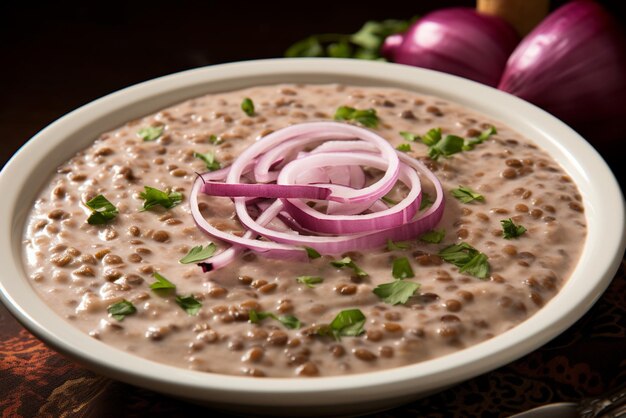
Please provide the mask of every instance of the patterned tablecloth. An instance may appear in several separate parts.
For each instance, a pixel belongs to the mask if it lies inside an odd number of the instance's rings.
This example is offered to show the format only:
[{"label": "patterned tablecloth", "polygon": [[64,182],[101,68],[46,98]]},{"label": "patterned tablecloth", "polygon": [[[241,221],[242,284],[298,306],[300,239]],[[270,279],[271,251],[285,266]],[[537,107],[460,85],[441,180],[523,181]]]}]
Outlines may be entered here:
[{"label": "patterned tablecloth", "polygon": [[[382,418],[406,416],[445,417],[504,417],[516,412],[553,401],[575,401],[585,397],[596,396],[626,381],[626,259],[624,259],[610,287],[588,313],[568,330],[543,347],[508,365],[470,380],[437,394],[371,417]],[[24,417],[179,417],[224,415],[144,389],[108,379],[79,366],[50,349],[16,322],[4,307],[0,304],[0,410],[3,418]]]}]

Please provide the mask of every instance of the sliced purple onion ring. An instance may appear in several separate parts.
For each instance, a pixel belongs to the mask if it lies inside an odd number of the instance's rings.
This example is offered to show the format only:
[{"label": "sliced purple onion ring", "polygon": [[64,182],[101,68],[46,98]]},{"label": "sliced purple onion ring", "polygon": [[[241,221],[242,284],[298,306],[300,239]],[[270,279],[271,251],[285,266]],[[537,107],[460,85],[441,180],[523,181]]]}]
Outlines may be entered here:
[{"label": "sliced purple onion ring", "polygon": [[[244,251],[250,250],[272,258],[303,260],[307,257],[303,247],[310,247],[325,255],[337,255],[348,251],[371,249],[385,245],[388,240],[398,241],[412,239],[436,226],[443,215],[444,203],[442,186],[436,176],[421,162],[395,150],[387,141],[372,131],[349,124],[333,122],[313,122],[290,126],[267,135],[244,151],[229,168],[199,175],[192,188],[190,196],[191,213],[198,227],[211,236],[232,245],[201,265],[206,270],[215,270],[225,266]],[[247,231],[241,236],[219,230],[208,222],[201,213],[198,203],[199,192],[214,196],[232,197],[239,222]],[[421,179],[430,182],[436,191],[435,203],[427,210],[419,213],[422,191]],[[402,183],[410,190],[401,201],[392,205],[381,200],[398,182]],[[368,185],[363,167],[375,168],[383,173],[379,179]]]}]

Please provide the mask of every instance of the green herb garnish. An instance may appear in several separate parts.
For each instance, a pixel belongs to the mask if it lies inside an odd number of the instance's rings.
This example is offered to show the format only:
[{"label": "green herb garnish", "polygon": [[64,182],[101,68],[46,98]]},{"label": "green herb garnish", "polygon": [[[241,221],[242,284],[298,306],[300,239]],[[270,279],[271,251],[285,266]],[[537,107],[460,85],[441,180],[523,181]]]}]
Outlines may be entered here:
[{"label": "green herb garnish", "polygon": [[175,299],[176,303],[184,310],[185,310],[188,315],[197,315],[197,314],[202,306],[202,303],[198,300],[192,295],[187,296],[183,296],[177,295]]},{"label": "green herb garnish", "polygon": [[310,36],[292,45],[285,53],[285,57],[319,57],[352,58],[374,60],[384,60],[380,54],[380,49],[385,38],[392,34],[406,31],[412,21],[387,19],[382,21],[368,21],[355,34],[323,34]]},{"label": "green herb garnish", "polygon": [[423,192],[419,210],[421,211],[431,206],[434,202],[431,197],[428,193]]},{"label": "green herb garnish", "polygon": [[193,152],[193,156],[200,159],[205,163],[207,170],[211,171],[215,171],[221,169],[221,165],[215,157],[214,152],[208,151],[210,152],[204,153]]},{"label": "green herb garnish", "polygon": [[342,267],[352,268],[355,274],[360,277],[365,277],[369,275],[359,267],[352,261],[350,257],[344,257],[343,259],[334,261],[331,261],[330,264],[338,268],[344,268]]},{"label": "green herb garnish", "polygon": [[377,128],[379,120],[375,109],[371,109],[361,110],[346,106],[342,106],[337,109],[333,119],[337,120],[354,121],[359,123],[364,126],[371,128]]},{"label": "green herb garnish", "polygon": [[144,141],[153,141],[159,138],[163,134],[164,130],[164,125],[158,126],[151,126],[145,127],[139,130],[136,134]]},{"label": "green herb garnish", "polygon": [[464,272],[481,279],[486,279],[489,273],[490,269],[489,263],[486,255],[480,252],[470,245],[464,242],[451,245],[441,250],[438,254],[443,260],[452,264],[458,267],[460,272]]},{"label": "green herb garnish", "polygon": [[115,320],[122,321],[126,316],[131,315],[136,313],[137,311],[133,304],[127,300],[123,299],[122,301],[115,303],[107,307],[107,311]]},{"label": "green herb garnish", "polygon": [[406,131],[400,131],[399,134],[406,140],[412,142],[418,141],[420,139],[420,135],[416,135]]},{"label": "green herb garnish", "polygon": [[247,98],[244,98],[241,104],[241,109],[245,112],[247,116],[253,116],[255,113],[255,107],[253,102],[250,98],[246,97]]},{"label": "green herb garnish", "polygon": [[301,327],[301,323],[298,318],[292,315],[284,315],[278,316],[271,312],[258,312],[254,309],[250,309],[248,313],[249,315],[249,322],[255,324],[267,318],[271,318],[280,322],[288,329],[298,329]]},{"label": "green herb garnish", "polygon": [[406,143],[402,143],[396,147],[396,150],[403,152],[410,152],[412,149],[410,144]]},{"label": "green herb garnish", "polygon": [[472,150],[475,145],[482,143],[494,134],[498,133],[497,132],[496,128],[492,125],[486,129],[481,132],[477,137],[468,138],[464,145],[463,150]]},{"label": "green herb garnish", "polygon": [[155,282],[150,285],[150,289],[155,290],[169,290],[176,289],[176,285],[171,282],[163,276],[157,272],[155,272],[151,275],[158,281]]},{"label": "green herb garnish", "polygon": [[87,222],[92,225],[97,225],[104,224],[115,218],[119,212],[115,206],[102,195],[101,194],[84,203],[84,204],[92,210],[92,214],[88,217]]},{"label": "green herb garnish", "polygon": [[363,329],[366,319],[365,315],[358,309],[349,309],[347,310],[342,310],[333,320],[329,325],[323,326],[318,330],[318,335],[332,335],[337,341],[343,336],[360,336],[365,331]]},{"label": "green herb garnish", "polygon": [[448,157],[454,154],[461,152],[465,143],[464,139],[458,136],[452,135],[447,135],[430,147],[429,146],[428,155],[431,159],[436,160],[441,156]]},{"label": "green herb garnish", "polygon": [[398,203],[398,202],[392,199],[386,195],[381,198],[381,200],[382,200],[386,203],[390,205],[394,205]]},{"label": "green herb garnish", "polygon": [[484,202],[485,200],[484,196],[471,190],[470,188],[460,185],[458,189],[453,189],[451,192],[454,197],[463,203],[469,203],[475,201],[479,201]]},{"label": "green herb garnish", "polygon": [[402,279],[415,277],[411,266],[409,261],[407,257],[401,257],[393,260],[392,267],[392,276],[397,279]]},{"label": "green herb garnish", "polygon": [[303,284],[309,288],[314,288],[316,284],[320,284],[325,280],[321,277],[315,276],[300,276],[296,278],[296,282]]},{"label": "green herb garnish", "polygon": [[213,242],[204,247],[201,245],[193,247],[184,257],[179,260],[179,263],[184,264],[196,263],[196,262],[204,260],[211,257],[215,252],[217,248]]},{"label": "green herb garnish", "polygon": [[310,247],[304,247],[305,250],[309,259],[316,259],[321,257],[321,254],[317,251],[314,249]]},{"label": "green herb garnish", "polygon": [[508,239],[517,238],[523,234],[528,230],[523,226],[514,224],[511,218],[503,220],[500,221],[502,226],[503,232],[503,238]]},{"label": "green herb garnish", "polygon": [[211,135],[210,135],[208,140],[209,142],[210,143],[214,145],[218,145],[222,143],[223,142],[222,138],[213,134]]},{"label": "green herb garnish", "polygon": [[145,191],[140,193],[140,198],[145,200],[142,211],[147,210],[159,205],[167,209],[172,208],[177,205],[182,201],[182,194],[177,192],[169,191],[164,191],[148,186],[144,186]]},{"label": "green herb garnish", "polygon": [[379,285],[373,290],[373,293],[380,297],[385,302],[394,305],[401,304],[405,304],[412,295],[420,288],[420,284],[413,282],[397,279],[392,282]]},{"label": "green herb garnish", "polygon": [[395,242],[388,238],[387,243],[387,250],[390,251],[407,250],[405,249],[411,248],[409,244],[405,242]]},{"label": "green herb garnish", "polygon": [[440,229],[442,230],[432,230],[427,232],[423,234],[419,237],[420,240],[428,243],[432,243],[436,244],[441,242],[445,236],[445,229]]}]

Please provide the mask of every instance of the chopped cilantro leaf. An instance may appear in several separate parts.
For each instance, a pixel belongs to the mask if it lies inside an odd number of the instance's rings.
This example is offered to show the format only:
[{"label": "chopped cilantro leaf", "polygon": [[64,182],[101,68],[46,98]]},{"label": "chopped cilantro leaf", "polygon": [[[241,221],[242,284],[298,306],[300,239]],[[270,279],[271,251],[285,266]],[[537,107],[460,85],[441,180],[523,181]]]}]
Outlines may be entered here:
[{"label": "chopped cilantro leaf", "polygon": [[209,136],[209,143],[213,144],[214,145],[218,145],[222,143],[223,142],[222,138],[213,134]]},{"label": "chopped cilantro leaf", "polygon": [[423,192],[422,195],[422,199],[420,203],[420,207],[419,210],[421,211],[432,205],[434,202],[431,197],[428,193]]},{"label": "chopped cilantro leaf", "polygon": [[402,279],[415,277],[413,270],[407,257],[401,257],[393,260],[392,267],[392,276],[397,279]]},{"label": "chopped cilantro leaf", "polygon": [[93,210],[92,211],[91,215],[88,217],[87,222],[92,225],[99,225],[104,224],[115,218],[119,212],[115,206],[102,195],[100,194],[85,203],[86,206]]},{"label": "chopped cilantro leaf", "polygon": [[161,137],[164,131],[164,125],[158,126],[151,126],[145,127],[139,130],[136,134],[144,141],[153,141]]},{"label": "chopped cilantro leaf", "polygon": [[425,242],[432,243],[436,244],[441,242],[445,236],[445,229],[440,229],[442,230],[432,230],[427,232],[423,234],[419,237],[420,240]]},{"label": "chopped cilantro leaf", "polygon": [[246,97],[247,98],[244,98],[241,104],[241,108],[247,116],[253,116],[255,113],[255,107],[253,102],[250,98]]},{"label": "chopped cilantro leaf", "polygon": [[219,161],[215,158],[214,152],[208,151],[210,152],[204,153],[193,152],[193,156],[200,159],[205,163],[207,170],[211,171],[215,171],[221,169],[221,165]]},{"label": "chopped cilantro leaf", "polygon": [[186,311],[188,315],[197,315],[197,314],[202,306],[202,303],[198,300],[192,295],[187,296],[183,296],[177,295],[175,299],[176,303],[184,310]]},{"label": "chopped cilantro leaf", "polygon": [[410,144],[406,143],[402,143],[396,147],[396,150],[403,152],[410,152],[412,149]]},{"label": "chopped cilantro leaf", "polygon": [[310,247],[304,247],[305,250],[309,259],[316,259],[321,257],[321,254],[317,251],[314,249]]},{"label": "chopped cilantro leaf", "polygon": [[271,318],[280,322],[288,329],[298,329],[301,327],[301,323],[298,318],[292,315],[284,315],[278,316],[271,312],[258,312],[254,309],[250,309],[248,313],[250,323],[256,324],[265,319]]},{"label": "chopped cilantro leaf", "polygon": [[458,136],[452,135],[446,135],[444,138],[429,147],[428,154],[431,159],[436,160],[441,156],[448,157],[454,154],[461,152],[463,148],[465,141],[464,139]]},{"label": "chopped cilantro leaf", "polygon": [[511,218],[503,220],[500,221],[502,226],[503,232],[503,238],[508,239],[517,238],[523,234],[528,230],[523,226],[514,224]]},{"label": "chopped cilantro leaf", "polygon": [[144,186],[145,191],[140,193],[140,198],[144,200],[143,209],[144,211],[150,209],[155,206],[159,205],[167,209],[172,208],[177,205],[182,201],[182,194],[177,192],[169,191],[164,191],[148,186]]},{"label": "chopped cilantro leaf", "polygon": [[406,140],[412,142],[414,142],[420,139],[420,137],[419,136],[406,131],[400,131],[399,134]]},{"label": "chopped cilantro leaf", "polygon": [[360,277],[365,277],[369,275],[359,267],[352,261],[350,257],[344,257],[343,259],[334,261],[331,261],[330,264],[338,268],[344,268],[342,267],[352,268],[355,274]]},{"label": "chopped cilantro leaf", "polygon": [[451,245],[441,250],[438,254],[443,260],[452,264],[458,267],[460,272],[464,272],[481,279],[485,279],[488,277],[490,269],[487,256],[465,242]]},{"label": "chopped cilantro leaf", "polygon": [[215,252],[217,248],[212,242],[205,247],[201,245],[193,247],[184,257],[179,260],[179,263],[184,264],[195,263],[206,259],[212,256]]},{"label": "chopped cilantro leaf", "polygon": [[470,188],[460,185],[458,189],[453,189],[451,192],[454,197],[463,203],[469,203],[475,201],[479,201],[484,202],[485,200],[484,196],[471,190]]},{"label": "chopped cilantro leaf", "polygon": [[109,306],[108,305],[107,311],[115,320],[121,321],[127,316],[136,313],[136,309],[132,303],[124,299]]},{"label": "chopped cilantro leaf", "polygon": [[320,284],[325,280],[321,277],[315,276],[300,276],[296,278],[296,282],[303,284],[309,288],[314,288],[316,284]]},{"label": "chopped cilantro leaf", "polygon": [[395,242],[388,238],[387,243],[387,250],[390,251],[405,250],[409,248],[410,246],[408,243],[404,242]]},{"label": "chopped cilantro leaf", "polygon": [[336,120],[355,121],[366,127],[373,128],[377,128],[379,120],[375,109],[371,109],[361,110],[346,106],[340,106],[337,110],[334,116],[335,121]]},{"label": "chopped cilantro leaf", "polygon": [[420,288],[420,284],[414,282],[401,280],[402,279],[397,279],[392,282],[379,285],[373,290],[373,293],[380,297],[383,301],[392,305],[405,304],[412,295]]},{"label": "chopped cilantro leaf", "polygon": [[358,309],[349,309],[347,310],[342,310],[327,327],[322,327],[319,334],[324,335],[330,334],[337,340],[344,336],[360,336],[365,331],[363,329],[366,319],[365,315]]},{"label": "chopped cilantro leaf", "polygon": [[152,276],[158,281],[155,282],[150,285],[150,289],[155,290],[171,290],[176,289],[176,285],[171,282],[163,276],[157,272],[154,272]]}]

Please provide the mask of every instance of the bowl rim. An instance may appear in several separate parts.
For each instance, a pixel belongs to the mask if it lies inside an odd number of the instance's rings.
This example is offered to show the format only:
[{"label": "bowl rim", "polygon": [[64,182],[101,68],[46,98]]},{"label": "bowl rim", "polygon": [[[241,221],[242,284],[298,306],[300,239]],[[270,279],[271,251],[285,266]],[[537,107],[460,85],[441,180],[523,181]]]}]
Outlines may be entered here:
[{"label": "bowl rim", "polygon": [[[30,139],[9,161],[0,173],[0,214],[0,252],[8,261],[0,274],[0,298],[10,311],[25,327],[54,348],[95,371],[119,380],[186,398],[252,405],[331,405],[337,403],[355,403],[415,394],[442,388],[504,365],[543,345],[570,326],[588,310],[607,287],[620,263],[626,243],[624,228],[624,201],[617,181],[604,161],[591,145],[565,124],[541,109],[506,93],[462,78],[429,70],[395,64],[344,59],[285,59],[281,58],[230,63],[189,70],[147,81],[110,94],[85,105],[57,120]],[[60,163],[94,140],[93,135],[81,143],[67,146],[67,142],[82,132],[112,129],[121,124],[111,120],[120,120],[132,108],[135,116],[151,113],[176,102],[213,91],[225,91],[262,84],[280,84],[282,80],[308,80],[312,84],[354,80],[353,84],[403,88],[439,97],[467,106],[507,125],[535,141],[564,167],[580,188],[588,224],[588,235],[579,263],[567,283],[555,297],[534,315],[512,329],[489,340],[451,354],[403,367],[352,375],[314,378],[256,378],[224,375],[193,371],[156,363],[98,342],[67,323],[41,302],[28,281],[21,264],[20,244],[28,199],[23,196],[36,194],[31,184],[40,172],[34,167],[51,155]],[[600,239],[603,245],[590,245]]]}]

